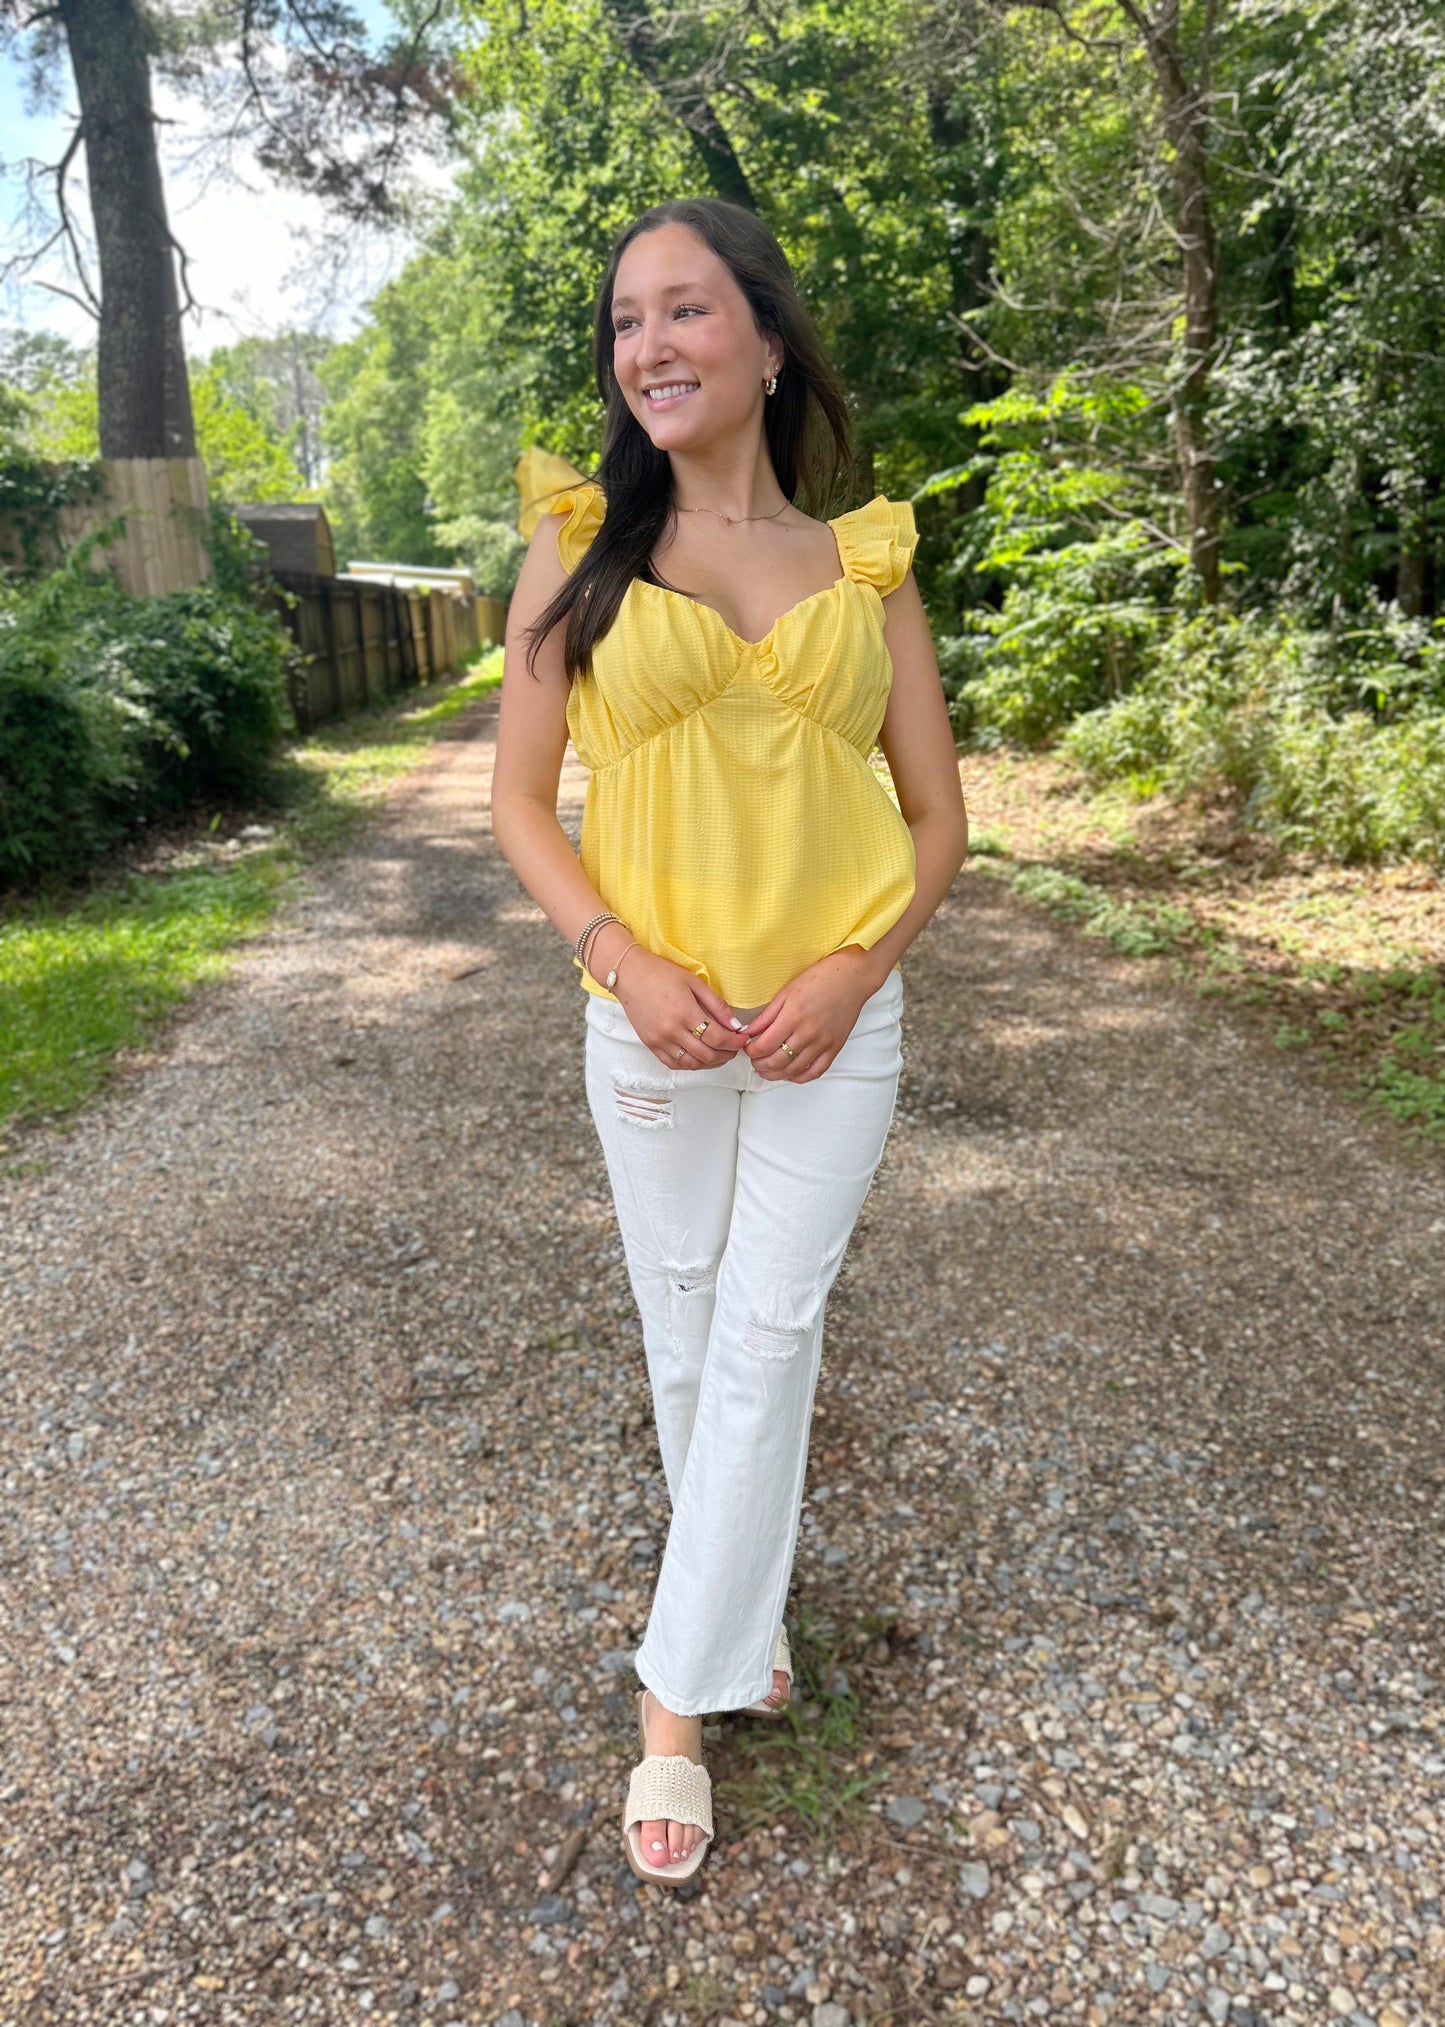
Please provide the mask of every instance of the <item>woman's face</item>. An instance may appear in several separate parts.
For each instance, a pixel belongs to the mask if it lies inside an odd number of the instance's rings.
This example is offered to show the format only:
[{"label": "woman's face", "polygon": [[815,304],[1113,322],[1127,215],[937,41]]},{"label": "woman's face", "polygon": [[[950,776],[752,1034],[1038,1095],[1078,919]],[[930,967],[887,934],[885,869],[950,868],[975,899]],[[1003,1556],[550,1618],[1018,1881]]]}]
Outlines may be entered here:
[{"label": "woman's face", "polygon": [[768,377],[783,366],[781,341],[758,332],[749,305],[728,266],[690,228],[671,222],[639,235],[623,252],[615,279],[612,309],[615,377],[628,405],[657,448],[666,452],[701,449],[756,425]]}]

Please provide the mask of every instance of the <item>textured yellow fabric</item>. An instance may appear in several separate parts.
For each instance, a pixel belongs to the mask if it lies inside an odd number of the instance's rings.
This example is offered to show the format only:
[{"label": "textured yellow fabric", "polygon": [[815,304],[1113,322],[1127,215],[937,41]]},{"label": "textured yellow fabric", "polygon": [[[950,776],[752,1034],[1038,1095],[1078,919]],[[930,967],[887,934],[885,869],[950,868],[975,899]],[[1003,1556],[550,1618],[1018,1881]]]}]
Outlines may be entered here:
[{"label": "textured yellow fabric", "polygon": [[[734,635],[717,610],[680,593],[634,579],[612,627],[595,648],[592,671],[571,684],[566,718],[575,751],[589,771],[579,858],[605,905],[617,913],[642,945],[705,980],[736,1009],[761,1005],[806,966],[847,943],[871,947],[903,914],[914,894],[915,866],[912,833],[869,762],[893,681],[881,601],[908,573],[917,541],[911,506],[879,497],[830,522],[845,575],[784,613],[760,642]],[[567,516],[558,536],[562,564],[574,570],[601,526],[606,504],[597,486],[585,483],[551,499],[547,510]],[[611,1000],[616,997],[582,971],[583,989]]]},{"label": "textured yellow fabric", "polygon": [[534,445],[523,451],[514,469],[514,478],[520,492],[519,531],[524,540],[529,540],[543,513],[549,511],[551,503],[549,496],[580,481],[583,475],[565,458]]}]

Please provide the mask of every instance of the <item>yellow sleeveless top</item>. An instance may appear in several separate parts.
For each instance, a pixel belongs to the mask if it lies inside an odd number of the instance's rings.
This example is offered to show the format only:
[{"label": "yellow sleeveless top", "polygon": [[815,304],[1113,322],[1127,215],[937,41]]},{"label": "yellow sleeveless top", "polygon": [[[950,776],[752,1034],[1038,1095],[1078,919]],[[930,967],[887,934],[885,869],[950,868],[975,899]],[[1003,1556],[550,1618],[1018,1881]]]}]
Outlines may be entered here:
[{"label": "yellow sleeveless top", "polygon": [[[596,890],[642,945],[706,981],[735,1009],[762,1005],[803,968],[847,943],[870,947],[900,918],[914,895],[913,836],[869,761],[891,689],[892,665],[884,640],[882,598],[906,577],[918,541],[911,506],[880,497],[830,522],[845,575],[786,611],[757,643],[736,636],[713,607],[640,579],[632,581],[612,627],[594,648],[592,671],[571,684],[566,716],[573,747],[589,773],[579,857]],[[585,554],[606,513],[601,489],[585,483],[552,498],[547,510],[568,517],[559,532],[560,559],[570,572]],[[584,990],[615,1000],[583,970]]]}]

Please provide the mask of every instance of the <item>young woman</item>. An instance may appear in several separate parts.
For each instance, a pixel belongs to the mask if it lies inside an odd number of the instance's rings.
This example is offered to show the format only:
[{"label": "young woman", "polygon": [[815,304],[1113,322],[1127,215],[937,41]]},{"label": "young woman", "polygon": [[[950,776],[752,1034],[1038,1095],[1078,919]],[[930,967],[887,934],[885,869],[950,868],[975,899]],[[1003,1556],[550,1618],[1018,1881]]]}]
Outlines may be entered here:
[{"label": "young woman", "polygon": [[[916,540],[911,507],[881,497],[830,520],[814,518],[851,464],[847,402],[802,309],[783,250],[753,214],[718,200],[690,199],[651,208],[619,237],[600,288],[593,341],[606,433],[599,471],[544,503],[510,608],[494,788],[493,834],[525,887],[572,946],[585,992],[586,1082],[642,1328],[672,1522],[637,1667],[642,1763],[633,1770],[622,1830],[637,1875],[678,1885],[700,1866],[713,1828],[700,1718],[711,1710],[780,1710],[792,1685],[782,1614],[792,1571],[826,1301],[891,1125],[900,1068],[901,955],[931,917],[967,855],[967,823],[949,720],[911,561]],[[555,815],[568,732],[590,776],[578,857]],[[867,760],[880,743],[898,793],[896,807]]]}]

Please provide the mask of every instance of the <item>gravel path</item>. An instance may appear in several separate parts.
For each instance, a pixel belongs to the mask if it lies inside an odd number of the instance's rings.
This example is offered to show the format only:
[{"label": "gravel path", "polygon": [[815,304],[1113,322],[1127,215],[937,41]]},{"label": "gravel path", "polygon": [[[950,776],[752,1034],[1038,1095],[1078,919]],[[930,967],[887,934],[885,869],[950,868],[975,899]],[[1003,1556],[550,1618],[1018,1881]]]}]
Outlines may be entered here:
[{"label": "gravel path", "polygon": [[[858,1728],[831,1758],[746,1718],[708,1727],[720,1837],[689,1897],[638,1886],[622,1860],[618,1822],[634,1741],[628,1685],[667,1519],[639,1345],[582,1076],[582,1001],[568,957],[488,840],[491,696],[256,947],[71,1129],[32,1142],[39,1169],[0,1185],[0,1363],[5,1393],[0,1540],[0,2019],[7,2023],[577,2023],[1122,2022],[1436,2027],[1445,2016],[1442,1892],[1442,1166],[1264,1042],[969,870],[905,963],[905,1082],[892,1137],[832,1300],[794,1596],[806,1655],[832,1655],[812,1715]],[[872,1782],[860,1820],[829,1841],[769,1800],[760,1780],[836,1783],[845,1765]]]}]

